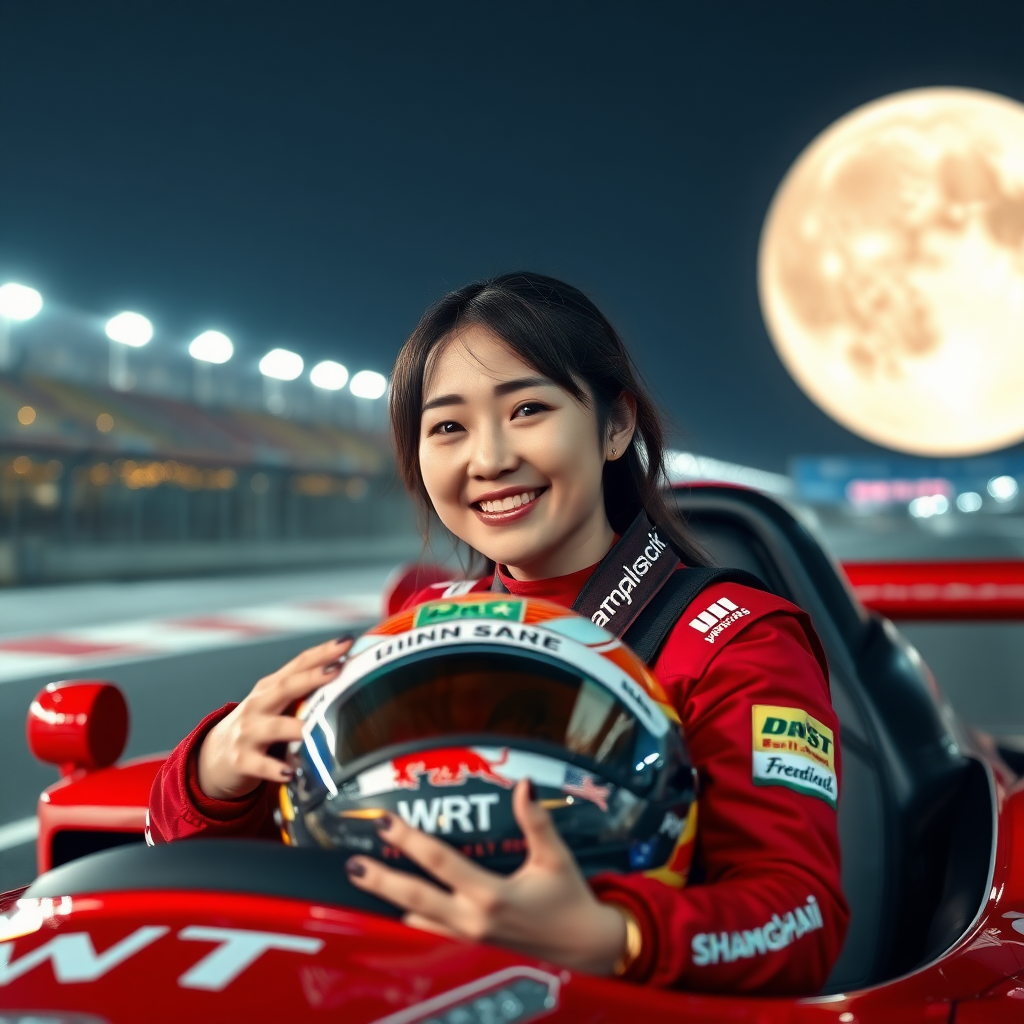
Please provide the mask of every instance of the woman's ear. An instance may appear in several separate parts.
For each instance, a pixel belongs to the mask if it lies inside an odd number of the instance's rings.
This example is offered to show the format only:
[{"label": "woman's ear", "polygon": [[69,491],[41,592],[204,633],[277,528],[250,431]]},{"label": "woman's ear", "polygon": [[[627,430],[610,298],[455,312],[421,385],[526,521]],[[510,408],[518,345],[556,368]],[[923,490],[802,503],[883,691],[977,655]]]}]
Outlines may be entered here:
[{"label": "woman's ear", "polygon": [[637,403],[635,397],[624,390],[612,405],[609,414],[605,447],[605,458],[614,461],[624,455],[629,446],[636,428],[637,416]]}]

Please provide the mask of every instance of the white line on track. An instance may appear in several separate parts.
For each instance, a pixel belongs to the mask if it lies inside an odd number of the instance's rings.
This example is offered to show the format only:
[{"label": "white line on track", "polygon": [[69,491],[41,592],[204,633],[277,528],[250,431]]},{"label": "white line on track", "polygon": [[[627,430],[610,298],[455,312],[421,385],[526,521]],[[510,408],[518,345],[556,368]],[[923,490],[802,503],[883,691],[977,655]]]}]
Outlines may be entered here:
[{"label": "white line on track", "polygon": [[22,819],[0,826],[0,852],[24,845],[34,841],[38,834],[38,819],[34,816]]},{"label": "white line on track", "polygon": [[90,665],[104,665],[160,658],[208,649],[243,645],[289,635],[317,632],[336,628],[341,632],[364,627],[380,617],[380,594],[363,593],[230,610],[218,613],[132,621],[61,630],[47,634],[0,638],[0,684],[42,675],[76,673]]}]

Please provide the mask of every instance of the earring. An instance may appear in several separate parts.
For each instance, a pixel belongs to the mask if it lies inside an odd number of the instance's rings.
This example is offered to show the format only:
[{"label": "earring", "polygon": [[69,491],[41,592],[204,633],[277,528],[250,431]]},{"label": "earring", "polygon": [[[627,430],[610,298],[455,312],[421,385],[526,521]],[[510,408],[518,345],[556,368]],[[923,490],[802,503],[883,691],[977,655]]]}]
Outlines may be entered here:
[{"label": "earring", "polygon": [[611,453],[613,456],[617,454],[617,450],[614,446],[613,448],[612,446]]}]

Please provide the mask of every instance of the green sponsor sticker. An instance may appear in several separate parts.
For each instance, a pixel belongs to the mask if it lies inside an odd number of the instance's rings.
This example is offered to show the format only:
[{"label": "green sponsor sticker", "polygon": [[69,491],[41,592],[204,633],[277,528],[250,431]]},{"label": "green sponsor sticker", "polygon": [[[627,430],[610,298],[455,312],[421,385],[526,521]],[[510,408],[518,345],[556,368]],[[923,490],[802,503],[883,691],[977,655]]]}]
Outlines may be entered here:
[{"label": "green sponsor sticker", "polygon": [[423,604],[416,611],[413,626],[417,628],[446,622],[470,619],[486,619],[513,622],[521,622],[525,612],[525,604],[522,600],[512,599],[489,599],[471,602],[456,602],[436,601]]}]

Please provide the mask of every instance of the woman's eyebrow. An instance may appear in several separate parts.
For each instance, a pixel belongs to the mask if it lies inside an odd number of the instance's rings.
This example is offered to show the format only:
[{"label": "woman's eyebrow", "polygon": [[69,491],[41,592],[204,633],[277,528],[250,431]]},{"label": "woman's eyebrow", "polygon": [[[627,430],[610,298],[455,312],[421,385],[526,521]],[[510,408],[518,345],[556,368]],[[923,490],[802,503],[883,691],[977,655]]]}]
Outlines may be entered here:
[{"label": "woman's eyebrow", "polygon": [[[534,376],[514,379],[494,385],[493,393],[497,398],[519,390],[541,386],[549,387],[555,386],[552,381],[540,376]],[[466,404],[466,400],[463,396],[456,394],[448,394],[431,399],[422,406],[421,414],[436,408],[450,406]]]},{"label": "woman's eyebrow", "polygon": [[555,386],[552,381],[540,376],[533,376],[531,377],[519,378],[495,385],[493,390],[496,397],[500,397],[519,390],[541,386]]},{"label": "woman's eyebrow", "polygon": [[462,396],[457,394],[441,395],[425,403],[422,407],[421,414],[435,408],[447,406],[460,405],[466,404],[466,399]]}]

